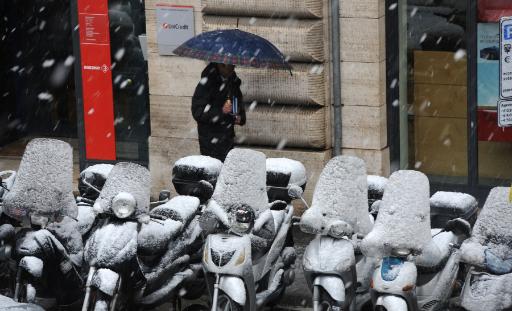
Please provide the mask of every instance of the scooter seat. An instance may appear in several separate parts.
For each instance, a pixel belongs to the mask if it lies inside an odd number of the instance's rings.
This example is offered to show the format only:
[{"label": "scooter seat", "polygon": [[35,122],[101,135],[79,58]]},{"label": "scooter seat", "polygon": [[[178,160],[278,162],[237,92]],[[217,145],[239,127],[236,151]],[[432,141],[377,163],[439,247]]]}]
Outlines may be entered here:
[{"label": "scooter seat", "polygon": [[170,200],[170,201],[151,210],[150,215],[163,217],[163,218],[181,222],[185,226],[189,224],[196,214],[200,206],[200,202],[197,197],[189,196],[176,196]]},{"label": "scooter seat", "polygon": [[161,253],[165,251],[169,242],[181,231],[183,226],[181,222],[170,219],[167,219],[163,221],[151,221],[147,224],[143,224],[137,236],[138,252],[142,255],[153,255]]},{"label": "scooter seat", "polygon": [[451,249],[450,244],[454,244],[457,243],[457,236],[450,232],[443,232],[439,233],[442,229],[432,229],[431,232],[434,237],[432,239],[424,248],[422,254],[416,258],[416,265],[419,269],[423,270],[427,270],[431,272],[440,270],[448,259],[451,253]]}]

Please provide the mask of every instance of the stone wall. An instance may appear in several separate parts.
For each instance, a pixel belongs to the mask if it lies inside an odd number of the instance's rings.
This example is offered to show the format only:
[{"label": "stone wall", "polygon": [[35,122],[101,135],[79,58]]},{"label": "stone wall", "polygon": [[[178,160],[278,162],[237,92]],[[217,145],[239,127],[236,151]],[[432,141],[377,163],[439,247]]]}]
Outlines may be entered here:
[{"label": "stone wall", "polygon": [[[332,154],[330,68],[329,41],[328,0],[158,0],[146,1],[147,34],[148,38],[151,128],[150,147],[150,167],[153,182],[152,191],[154,195],[161,189],[171,189],[171,169],[174,162],[182,156],[199,153],[196,125],[190,113],[191,98],[206,62],[174,56],[159,56],[156,42],[155,4],[162,3],[194,6],[196,33],[217,29],[236,27],[237,20],[240,29],[252,32],[267,38],[289,57],[293,68],[293,76],[286,72],[237,67],[237,72],[241,78],[248,119],[246,126],[236,128],[239,147],[249,147],[263,151],[270,157],[286,157],[298,160],[305,164],[308,175],[306,198],[310,202],[313,189],[321,170]],[[389,154],[386,137],[384,19],[383,0],[345,0],[340,2],[341,10],[341,31],[343,128],[342,153],[356,155],[366,160],[369,173],[385,175],[389,174]]]}]

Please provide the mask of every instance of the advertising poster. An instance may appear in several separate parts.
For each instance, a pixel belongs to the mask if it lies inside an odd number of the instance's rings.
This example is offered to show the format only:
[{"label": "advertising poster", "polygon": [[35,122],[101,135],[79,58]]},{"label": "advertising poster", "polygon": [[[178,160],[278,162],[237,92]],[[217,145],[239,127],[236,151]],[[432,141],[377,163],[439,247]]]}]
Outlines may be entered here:
[{"label": "advertising poster", "polygon": [[477,65],[477,77],[478,97],[477,102],[479,107],[495,108],[500,97],[499,84],[500,86],[500,68],[499,27],[499,23],[478,23],[478,30],[477,55],[478,56]]}]

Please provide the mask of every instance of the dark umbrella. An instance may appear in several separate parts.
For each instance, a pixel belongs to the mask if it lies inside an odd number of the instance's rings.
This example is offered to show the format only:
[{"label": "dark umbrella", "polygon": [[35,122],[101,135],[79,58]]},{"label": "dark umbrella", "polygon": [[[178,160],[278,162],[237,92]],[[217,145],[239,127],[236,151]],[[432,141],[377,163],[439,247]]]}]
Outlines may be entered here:
[{"label": "dark umbrella", "polygon": [[271,43],[267,40],[254,34],[236,29],[220,30],[202,33],[190,39],[174,50],[173,53],[177,55],[218,63],[229,64],[238,66],[262,68],[281,69],[290,70],[291,74],[291,67],[286,60],[284,55]]}]

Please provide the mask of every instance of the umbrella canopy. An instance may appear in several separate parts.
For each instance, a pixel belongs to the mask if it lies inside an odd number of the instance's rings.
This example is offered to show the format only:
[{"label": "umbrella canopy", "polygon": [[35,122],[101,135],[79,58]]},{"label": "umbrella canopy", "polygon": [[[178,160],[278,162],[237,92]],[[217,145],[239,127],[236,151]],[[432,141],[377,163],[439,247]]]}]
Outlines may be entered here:
[{"label": "umbrella canopy", "polygon": [[286,60],[284,55],[271,43],[267,40],[254,34],[236,29],[220,30],[202,33],[190,39],[177,48],[173,51],[176,55],[199,59],[211,62],[235,65],[238,66],[262,68],[279,69],[291,70],[291,67]]}]

